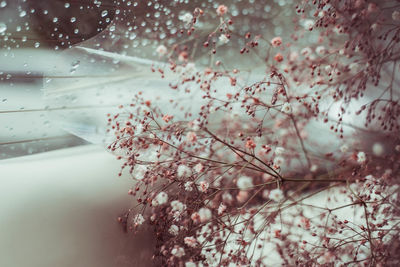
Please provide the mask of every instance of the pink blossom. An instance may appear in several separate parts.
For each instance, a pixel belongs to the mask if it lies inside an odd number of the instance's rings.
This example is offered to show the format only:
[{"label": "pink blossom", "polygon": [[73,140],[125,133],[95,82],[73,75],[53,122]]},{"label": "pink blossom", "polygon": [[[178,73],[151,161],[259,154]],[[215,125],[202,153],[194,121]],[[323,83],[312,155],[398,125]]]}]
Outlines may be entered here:
[{"label": "pink blossom", "polygon": [[309,228],[310,230],[310,221],[309,219],[305,217],[301,217],[301,223],[302,227],[308,230]]},{"label": "pink blossom", "polygon": [[191,220],[192,219],[194,223],[198,223],[201,222],[199,213],[198,212],[194,212],[191,216]]},{"label": "pink blossom", "polygon": [[250,149],[254,149],[256,146],[255,142],[251,139],[250,139],[246,141],[246,148]]},{"label": "pink blossom", "polygon": [[189,142],[193,143],[197,141],[197,137],[196,133],[192,132],[188,132],[186,136],[186,140]]},{"label": "pink blossom", "polygon": [[179,53],[178,60],[182,62],[187,61],[188,57],[188,53],[186,51],[182,51],[184,52]]},{"label": "pink blossom", "polygon": [[277,47],[281,45],[282,44],[282,40],[281,37],[277,36],[279,37],[275,37],[271,40],[271,44],[273,47]]},{"label": "pink blossom", "polygon": [[164,115],[162,119],[167,123],[174,117],[170,115]]},{"label": "pink blossom", "polygon": [[227,14],[228,9],[227,6],[223,5],[219,5],[216,10],[216,11],[219,16],[223,16],[226,12]]},{"label": "pink blossom", "polygon": [[239,191],[239,192],[236,197],[236,198],[239,203],[243,203],[248,199],[249,195],[248,191]]},{"label": "pink blossom", "polygon": [[167,54],[167,48],[163,45],[159,45],[156,49],[156,51],[159,56],[163,56]]},{"label": "pink blossom", "polygon": [[192,248],[195,248],[197,245],[198,244],[196,238],[195,238],[191,236],[189,237],[185,237],[184,239],[184,243],[188,246]]},{"label": "pink blossom", "polygon": [[280,63],[281,62],[284,60],[283,55],[281,53],[277,53],[274,57],[274,60]]},{"label": "pink blossom", "polygon": [[207,192],[207,191],[209,187],[209,183],[205,181],[202,181],[200,182],[198,187],[200,191],[204,193]]}]

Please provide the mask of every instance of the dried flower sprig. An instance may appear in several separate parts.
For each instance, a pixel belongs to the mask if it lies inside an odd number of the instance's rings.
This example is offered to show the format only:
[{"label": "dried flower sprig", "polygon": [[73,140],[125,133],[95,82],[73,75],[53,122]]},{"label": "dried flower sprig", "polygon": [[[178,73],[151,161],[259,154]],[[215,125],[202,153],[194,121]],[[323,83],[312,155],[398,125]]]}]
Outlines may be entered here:
[{"label": "dried flower sprig", "polygon": [[[271,262],[293,266],[310,266],[335,264],[375,266],[396,265],[400,260],[395,250],[399,247],[399,172],[400,152],[398,148],[399,113],[396,69],[398,57],[398,26],[394,3],[377,3],[370,1],[338,1],[305,1],[297,7],[297,12],[303,15],[294,23],[298,30],[292,36],[293,45],[278,36],[265,36],[248,32],[242,36],[233,26],[234,20],[229,15],[230,7],[221,5],[214,10],[196,8],[191,16],[180,17],[185,22],[191,24],[183,43],[196,32],[195,25],[199,16],[206,16],[211,12],[220,19],[217,29],[208,34],[202,48],[209,52],[209,66],[200,70],[192,63],[188,47],[176,42],[168,53],[168,47],[157,48],[157,53],[168,58],[168,64],[159,68],[162,78],[169,71],[178,75],[178,80],[170,83],[169,89],[192,94],[199,100],[199,108],[181,106],[172,99],[170,104],[181,111],[173,114],[164,112],[163,107],[138,93],[129,107],[122,106],[119,114],[109,116],[110,131],[116,139],[108,148],[124,161],[121,170],[127,169],[136,183],[129,192],[139,203],[129,229],[137,231],[145,221],[154,227],[157,243],[154,255],[161,260],[163,266],[228,266],[232,264],[248,266],[270,266]],[[217,51],[216,32],[225,34],[224,46],[237,37],[243,45],[236,53],[245,60],[247,55],[254,54],[264,63],[263,71],[235,68],[222,60],[214,61]],[[316,121],[328,122],[340,138],[330,137],[331,142],[323,142],[315,131]],[[362,111],[367,110],[367,116],[361,125],[353,125],[345,119],[352,105],[365,98],[370,102],[353,111],[355,117],[360,121]],[[306,35],[317,31],[317,44],[305,42]],[[356,140],[345,134],[346,129],[367,138]],[[384,19],[390,12],[395,23],[386,23]],[[311,20],[305,14],[312,10],[315,18]],[[331,116],[335,106],[337,119]],[[367,143],[373,136],[374,146]],[[377,30],[376,22],[383,28]],[[391,65],[388,77],[386,70]],[[388,88],[381,85],[388,82]],[[330,132],[322,132],[328,137]]]}]

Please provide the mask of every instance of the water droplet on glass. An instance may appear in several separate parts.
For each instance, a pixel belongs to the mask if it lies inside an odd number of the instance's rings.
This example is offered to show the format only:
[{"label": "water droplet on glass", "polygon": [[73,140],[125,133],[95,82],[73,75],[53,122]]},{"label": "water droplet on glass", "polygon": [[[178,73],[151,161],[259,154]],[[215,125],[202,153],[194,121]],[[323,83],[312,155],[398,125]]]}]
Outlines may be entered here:
[{"label": "water droplet on glass", "polygon": [[53,21],[55,24],[58,20],[58,18],[56,17],[55,18],[54,16]]},{"label": "water droplet on glass", "polygon": [[2,1],[1,3],[0,1],[0,7],[3,8],[7,6],[7,2],[6,1]]},{"label": "water droplet on glass", "polygon": [[0,33],[2,33],[6,31],[7,29],[7,25],[3,23],[0,23]]},{"label": "water droplet on glass", "polygon": [[70,6],[70,4],[69,3],[65,3],[64,7],[67,8],[71,7]]},{"label": "water droplet on glass", "polygon": [[114,26],[110,26],[109,31],[113,32],[115,30],[115,26],[113,25]]},{"label": "water droplet on glass", "polygon": [[27,16],[26,15],[26,10],[25,12],[24,10],[20,12],[19,15],[21,17]]},{"label": "water droplet on glass", "polygon": [[75,17],[71,17],[70,21],[73,23],[77,20],[76,19]]},{"label": "water droplet on glass", "polygon": [[38,48],[40,45],[39,41],[38,43],[37,41],[34,45],[35,48]]},{"label": "water droplet on glass", "polygon": [[108,15],[108,11],[107,10],[103,10],[101,14],[102,17],[104,17]]}]

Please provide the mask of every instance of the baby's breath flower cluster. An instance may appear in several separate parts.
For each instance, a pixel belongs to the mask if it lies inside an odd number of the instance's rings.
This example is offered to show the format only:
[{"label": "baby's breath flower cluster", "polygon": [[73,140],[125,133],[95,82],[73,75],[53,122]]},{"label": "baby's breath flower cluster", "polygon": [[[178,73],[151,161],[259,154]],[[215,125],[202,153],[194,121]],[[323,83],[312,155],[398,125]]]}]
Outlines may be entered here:
[{"label": "baby's breath flower cluster", "polygon": [[[123,161],[122,170],[130,173],[135,183],[129,191],[138,204],[131,212],[130,230],[139,232],[144,222],[154,227],[157,244],[153,255],[165,266],[308,266],[329,265],[382,266],[399,264],[400,235],[399,182],[400,160],[399,117],[400,113],[398,84],[400,27],[397,1],[320,1],[303,1],[295,9],[299,15],[294,21],[293,34],[281,37],[255,26],[243,32],[234,15],[240,1],[233,1],[232,5],[200,5],[177,16],[184,30],[179,33],[180,42],[160,44],[154,52],[166,63],[151,67],[163,78],[171,73],[179,76],[178,80],[170,82],[170,88],[159,88],[192,94],[199,108],[180,105],[176,99],[170,99],[171,106],[176,108],[176,114],[138,92],[130,106],[121,106],[119,114],[109,115],[110,132],[116,140],[107,147]],[[243,10],[244,22],[263,21],[256,11]],[[206,65],[193,59],[199,49],[209,58]],[[194,35],[203,45],[189,48]],[[262,64],[262,68],[251,68],[255,56]],[[236,63],[224,57],[225,53],[235,53]],[[215,23],[215,30],[206,31],[202,26]],[[346,119],[349,112],[353,114],[355,124]]]}]

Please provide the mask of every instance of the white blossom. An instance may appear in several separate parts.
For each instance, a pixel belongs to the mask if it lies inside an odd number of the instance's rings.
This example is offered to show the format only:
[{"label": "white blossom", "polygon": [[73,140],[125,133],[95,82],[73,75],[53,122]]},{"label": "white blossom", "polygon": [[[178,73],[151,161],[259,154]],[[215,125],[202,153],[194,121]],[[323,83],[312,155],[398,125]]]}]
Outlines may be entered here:
[{"label": "white blossom", "polygon": [[171,226],[168,231],[170,234],[175,236],[178,235],[179,231],[179,227],[176,225],[171,225]]},{"label": "white blossom", "polygon": [[179,258],[184,256],[185,254],[185,252],[183,248],[179,246],[175,245],[171,252],[172,255]]},{"label": "white blossom", "polygon": [[396,10],[396,12],[395,10],[392,14],[392,19],[396,21],[400,21],[400,12]]},{"label": "white blossom", "polygon": [[156,197],[152,200],[152,205],[155,206],[162,205],[166,203],[167,203],[168,199],[168,194],[164,192],[159,192],[161,193],[158,193]]},{"label": "white blossom", "polygon": [[312,164],[310,170],[312,172],[316,172],[318,169],[318,165],[314,164]]},{"label": "white blossom", "polygon": [[186,205],[179,201],[179,200],[175,200],[171,202],[172,211],[177,211],[181,213],[182,212],[186,209]]},{"label": "white blossom", "polygon": [[400,152],[400,145],[396,145],[395,150],[398,152]]},{"label": "white blossom", "polygon": [[376,23],[373,23],[371,26],[371,30],[373,31],[377,31],[380,27],[380,25]]},{"label": "white blossom", "polygon": [[200,173],[204,168],[204,166],[200,163],[199,163],[194,166],[194,170],[198,173]]},{"label": "white blossom", "polygon": [[326,48],[323,46],[317,46],[315,50],[318,55],[324,55],[326,52]]},{"label": "white blossom", "polygon": [[134,178],[138,180],[142,180],[143,179],[145,174],[147,171],[147,167],[143,165],[136,165],[133,174]]},{"label": "white blossom", "polygon": [[247,176],[244,176],[240,177],[237,181],[237,183],[236,183],[239,189],[244,190],[248,189],[252,187],[253,187],[253,185],[252,178]]},{"label": "white blossom", "polygon": [[310,19],[306,19],[308,20],[305,20],[303,24],[305,29],[307,30],[311,30],[314,25],[314,21]]},{"label": "white blossom", "polygon": [[209,183],[205,181],[201,181],[198,186],[199,190],[204,193],[207,192],[207,191],[209,187]]},{"label": "white blossom", "polygon": [[310,47],[306,47],[304,48],[299,52],[304,56],[308,56],[312,54],[312,51]]},{"label": "white blossom", "polygon": [[201,208],[198,212],[199,217],[200,215],[200,221],[203,222],[209,221],[212,217],[212,213],[210,209],[206,208]]},{"label": "white blossom", "polygon": [[269,197],[269,192],[270,194],[269,190],[265,189],[264,191],[263,189],[262,196],[264,199],[268,199]]},{"label": "white blossom", "polygon": [[223,44],[227,44],[229,42],[229,38],[225,35],[227,34],[221,34],[219,37],[219,42]]},{"label": "white blossom", "polygon": [[354,62],[350,64],[349,67],[350,71],[354,73],[356,73],[360,71],[361,69],[361,65],[359,63],[355,62]]},{"label": "white blossom", "polygon": [[186,136],[186,140],[191,143],[193,143],[197,141],[197,136],[195,132],[189,131],[191,132],[188,132]]},{"label": "white blossom", "polygon": [[287,103],[284,103],[281,109],[281,112],[288,114],[291,114],[292,112],[292,108],[290,103],[286,102]]},{"label": "white blossom", "polygon": [[156,49],[156,51],[159,56],[163,56],[167,54],[167,48],[163,45],[159,45]]},{"label": "white blossom", "polygon": [[382,144],[380,143],[374,143],[372,149],[374,155],[378,156],[382,156],[384,152],[384,148]]},{"label": "white blossom", "polygon": [[227,206],[222,203],[221,203],[218,208],[218,215],[221,215],[226,211],[227,207]]},{"label": "white blossom", "polygon": [[193,182],[189,181],[184,184],[185,190],[186,191],[191,192],[193,189],[192,184],[193,186]]},{"label": "white blossom", "polygon": [[182,213],[178,211],[174,211],[176,212],[172,212],[172,216],[174,220],[175,221],[180,221],[181,217],[181,215]]},{"label": "white blossom", "polygon": [[341,152],[344,153],[348,152],[349,148],[346,144],[345,144],[341,146],[340,149]]},{"label": "white blossom", "polygon": [[289,61],[293,61],[297,60],[299,55],[296,51],[292,51],[289,55]]},{"label": "white blossom", "polygon": [[226,192],[222,194],[222,200],[223,202],[228,204],[232,202],[233,200],[233,198],[231,194],[227,192]]},{"label": "white blossom", "polygon": [[133,223],[136,225],[141,225],[143,224],[145,220],[143,216],[141,215],[143,214],[137,214],[133,219]]},{"label": "white blossom", "polygon": [[281,167],[281,166],[284,162],[284,158],[283,158],[279,156],[274,158],[274,162],[273,163],[275,167]]},{"label": "white blossom", "polygon": [[269,194],[269,198],[274,201],[276,202],[280,202],[284,197],[283,191],[281,189],[277,188],[272,190],[271,190]]},{"label": "white blossom", "polygon": [[191,13],[186,13],[180,16],[179,17],[180,20],[187,24],[190,24],[188,23],[192,22],[193,16]]},{"label": "white blossom", "polygon": [[364,152],[360,151],[359,153],[358,151],[357,158],[357,162],[361,164],[365,162],[367,160],[366,158],[366,154]]},{"label": "white blossom", "polygon": [[190,236],[191,237],[185,237],[184,239],[184,243],[188,246],[194,248],[197,246],[197,241],[194,237]]},{"label": "white blossom", "polygon": [[324,67],[326,73],[330,73],[332,70],[332,66],[330,65],[326,65],[325,68]]},{"label": "white blossom", "polygon": [[182,164],[178,166],[177,173],[178,177],[186,177],[190,176],[191,172],[191,169],[187,166]]}]

